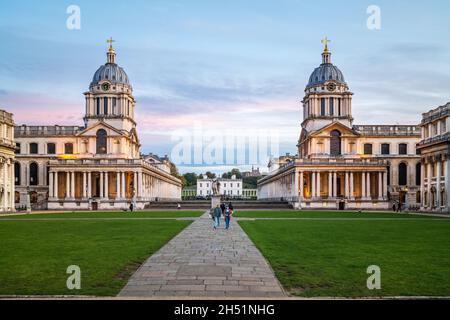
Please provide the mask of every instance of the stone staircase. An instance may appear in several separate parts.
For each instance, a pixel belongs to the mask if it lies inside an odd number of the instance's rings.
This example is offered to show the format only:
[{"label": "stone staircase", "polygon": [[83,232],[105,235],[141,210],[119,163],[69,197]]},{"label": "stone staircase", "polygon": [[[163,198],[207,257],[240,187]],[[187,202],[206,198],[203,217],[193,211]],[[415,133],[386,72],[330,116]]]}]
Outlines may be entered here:
[{"label": "stone staircase", "polygon": [[[282,201],[273,201],[251,200],[237,200],[232,202],[234,209],[239,210],[266,209],[292,209],[288,202]],[[177,205],[180,204],[182,209],[199,209],[206,210],[210,208],[211,204],[211,200],[184,200],[186,201],[174,202],[176,201],[164,202],[152,202],[145,206],[146,209],[177,209]],[[225,203],[229,203],[226,200]]]}]

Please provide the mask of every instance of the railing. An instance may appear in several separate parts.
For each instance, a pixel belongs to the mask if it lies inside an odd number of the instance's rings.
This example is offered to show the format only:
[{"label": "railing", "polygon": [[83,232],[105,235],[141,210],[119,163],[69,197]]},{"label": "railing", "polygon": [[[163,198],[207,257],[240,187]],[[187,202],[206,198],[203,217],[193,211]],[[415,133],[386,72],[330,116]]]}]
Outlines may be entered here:
[{"label": "railing", "polygon": [[17,126],[14,128],[16,137],[31,136],[43,136],[52,135],[50,136],[59,135],[74,135],[83,130],[85,127],[75,126],[61,126],[55,125],[57,126]]},{"label": "railing", "polygon": [[441,142],[450,141],[450,132],[445,133],[445,134],[429,138],[425,139],[420,141],[418,145],[423,145],[432,143]]},{"label": "railing", "polygon": [[419,126],[413,125],[387,125],[383,126],[377,125],[356,125],[352,127],[365,135],[386,136],[420,136],[420,130]]},{"label": "railing", "polygon": [[450,115],[450,104],[446,104],[448,105],[441,106],[437,108],[436,109],[423,114],[423,118],[421,122],[421,125],[428,123],[443,117],[446,116]]}]

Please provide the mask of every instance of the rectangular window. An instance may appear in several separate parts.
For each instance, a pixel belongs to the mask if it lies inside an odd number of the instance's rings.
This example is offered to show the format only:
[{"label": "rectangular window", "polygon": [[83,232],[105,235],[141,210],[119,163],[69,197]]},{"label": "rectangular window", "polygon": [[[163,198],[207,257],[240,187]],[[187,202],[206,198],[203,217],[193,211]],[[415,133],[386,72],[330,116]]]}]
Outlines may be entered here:
[{"label": "rectangular window", "polygon": [[108,114],[108,98],[106,97],[104,97],[104,110],[103,114],[106,115]]},{"label": "rectangular window", "polygon": [[21,144],[20,143],[16,143],[16,153],[20,154],[21,152]]},{"label": "rectangular window", "polygon": [[30,143],[30,154],[38,154],[38,144],[36,143]]},{"label": "rectangular window", "polygon": [[66,143],[65,146],[65,154],[73,154],[73,144],[71,143]]},{"label": "rectangular window", "polygon": [[402,155],[406,155],[407,153],[407,144],[403,143],[399,144],[399,154]]},{"label": "rectangular window", "polygon": [[48,143],[47,146],[47,154],[55,154],[56,152],[56,148],[54,143]]},{"label": "rectangular window", "polygon": [[98,115],[100,115],[100,98],[96,98],[96,110],[97,108],[96,113]]},{"label": "rectangular window", "polygon": [[321,116],[325,116],[325,98],[321,98]]},{"label": "rectangular window", "polygon": [[372,153],[372,144],[364,144],[364,154],[369,155],[373,154]]},{"label": "rectangular window", "polygon": [[381,154],[384,155],[389,155],[390,153],[390,145],[388,144],[382,144],[381,147]]},{"label": "rectangular window", "polygon": [[338,98],[338,116],[341,116],[341,98]]}]

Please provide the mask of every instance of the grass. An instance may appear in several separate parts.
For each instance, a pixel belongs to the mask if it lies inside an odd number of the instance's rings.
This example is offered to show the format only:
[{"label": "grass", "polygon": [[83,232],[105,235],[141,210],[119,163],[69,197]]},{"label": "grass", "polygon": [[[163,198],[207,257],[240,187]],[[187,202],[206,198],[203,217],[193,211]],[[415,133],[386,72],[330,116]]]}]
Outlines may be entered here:
[{"label": "grass", "polygon": [[[140,264],[188,225],[191,221],[167,220],[47,220],[34,221],[19,220],[9,221],[0,219],[0,295],[90,295],[109,296],[117,294]],[[69,276],[66,272],[68,265],[78,265],[81,269],[81,290],[67,290],[66,281]],[[81,213],[54,214],[48,216],[54,217],[58,216],[85,215]],[[102,216],[106,213],[89,213],[89,216]],[[156,214],[142,213],[146,216]],[[116,214],[107,212],[107,216]]]},{"label": "grass", "polygon": [[0,220],[3,219],[29,219],[46,218],[44,219],[53,218],[61,219],[70,218],[131,218],[171,218],[194,217],[199,217],[204,211],[190,211],[180,210],[178,211],[139,211],[131,213],[132,212],[103,212],[99,211],[79,212],[50,213],[22,214],[24,215],[8,215],[0,216]]},{"label": "grass", "polygon": [[[239,223],[270,263],[283,286],[293,295],[302,296],[327,296],[350,297],[373,296],[450,296],[450,219],[432,219],[426,217],[422,219],[375,220],[369,218],[362,220],[272,220],[240,221]],[[378,265],[381,269],[381,290],[367,290],[366,281],[369,276],[366,272],[369,265]],[[305,213],[305,215],[315,215],[319,212]],[[331,215],[324,212],[322,216]]]},{"label": "grass", "polygon": [[426,216],[406,214],[402,213],[394,214],[396,213],[380,212],[365,212],[359,213],[356,211],[311,211],[289,210],[243,210],[245,211],[236,210],[234,214],[235,217],[250,218],[334,218],[403,218],[427,218],[431,218]]}]

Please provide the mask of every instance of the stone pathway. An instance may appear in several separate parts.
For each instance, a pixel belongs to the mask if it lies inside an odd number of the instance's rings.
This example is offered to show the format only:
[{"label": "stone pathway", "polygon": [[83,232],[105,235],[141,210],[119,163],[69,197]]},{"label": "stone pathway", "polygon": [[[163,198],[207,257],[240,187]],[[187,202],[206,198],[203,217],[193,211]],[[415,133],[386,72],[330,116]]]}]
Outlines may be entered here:
[{"label": "stone pathway", "polygon": [[183,296],[202,297],[284,297],[285,293],[265,259],[234,219],[229,230],[224,230],[222,218],[220,229],[214,230],[212,226],[212,221],[207,212],[205,213],[153,255],[139,268],[119,294],[119,297]]}]

